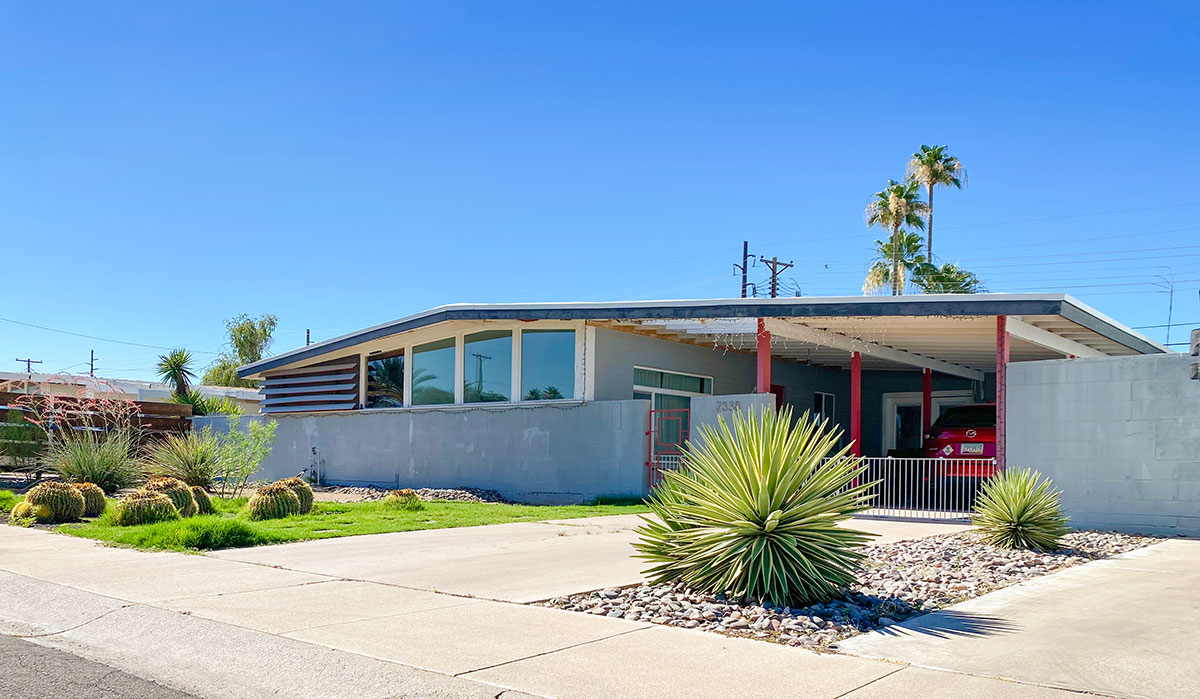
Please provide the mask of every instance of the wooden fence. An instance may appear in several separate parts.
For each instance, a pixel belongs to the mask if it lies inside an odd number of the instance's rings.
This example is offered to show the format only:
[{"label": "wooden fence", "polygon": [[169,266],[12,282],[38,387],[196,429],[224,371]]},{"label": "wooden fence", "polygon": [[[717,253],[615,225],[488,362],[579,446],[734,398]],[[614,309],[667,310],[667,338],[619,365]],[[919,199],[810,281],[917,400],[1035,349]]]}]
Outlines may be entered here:
[{"label": "wooden fence", "polygon": [[[0,421],[6,428],[0,436],[0,462],[8,462],[44,440],[39,433],[48,427],[52,434],[69,430],[102,432],[128,426],[143,443],[161,435],[188,432],[191,428],[192,407],[185,404],[78,397],[34,395],[0,391]],[[26,421],[8,420],[12,412],[26,416]],[[16,427],[23,422],[33,422],[40,426]],[[0,470],[14,463],[0,463]],[[21,436],[27,429],[30,439]]]}]

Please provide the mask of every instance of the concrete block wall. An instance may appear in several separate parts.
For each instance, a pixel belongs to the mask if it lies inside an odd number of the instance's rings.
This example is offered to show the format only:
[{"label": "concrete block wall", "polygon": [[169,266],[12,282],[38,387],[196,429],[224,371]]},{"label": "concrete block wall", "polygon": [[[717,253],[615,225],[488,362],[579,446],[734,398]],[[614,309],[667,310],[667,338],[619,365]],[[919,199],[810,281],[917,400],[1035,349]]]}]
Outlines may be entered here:
[{"label": "concrete block wall", "polygon": [[[334,414],[279,415],[275,446],[255,478],[274,479],[294,475],[314,465],[313,447],[318,449],[323,482],[346,485],[377,485],[387,487],[471,487],[495,489],[511,500],[535,503],[581,503],[602,495],[640,495],[645,487],[646,436],[649,401],[625,400],[529,407],[377,411],[358,411]],[[209,426],[220,432],[228,426],[224,417],[195,418],[194,428]],[[246,416],[243,421],[267,419],[263,416]]]},{"label": "concrete block wall", "polygon": [[1074,527],[1157,534],[1200,536],[1200,382],[1188,379],[1189,356],[1172,354],[1012,363],[1008,369],[1008,467],[1032,466],[1051,478],[1063,492],[1063,503]]}]

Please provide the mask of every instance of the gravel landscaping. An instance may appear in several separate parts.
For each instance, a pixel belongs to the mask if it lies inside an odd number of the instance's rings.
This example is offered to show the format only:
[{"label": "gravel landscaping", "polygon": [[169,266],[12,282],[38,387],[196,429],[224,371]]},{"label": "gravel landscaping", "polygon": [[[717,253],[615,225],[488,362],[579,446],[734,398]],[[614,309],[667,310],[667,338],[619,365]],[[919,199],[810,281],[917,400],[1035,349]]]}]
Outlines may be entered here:
[{"label": "gravel landscaping", "polygon": [[[472,488],[440,489],[428,488],[421,488],[413,490],[420,499],[428,501],[436,500],[458,502],[493,503],[509,503],[497,491]],[[314,491],[357,496],[363,501],[372,501],[382,499],[395,490],[371,486],[359,487],[346,487],[314,486]]]},{"label": "gravel landscaping", "polygon": [[1159,539],[1118,533],[1079,531],[1063,536],[1061,550],[1050,553],[1002,549],[982,542],[980,535],[974,532],[948,534],[867,547],[868,561],[857,586],[839,600],[797,609],[745,602],[737,603],[720,596],[692,591],[682,584],[643,585],[556,598],[540,604],[552,608],[688,628],[695,628],[819,650],[834,650],[839,640],[942,608],[1014,584],[1086,562],[1150,545]]}]

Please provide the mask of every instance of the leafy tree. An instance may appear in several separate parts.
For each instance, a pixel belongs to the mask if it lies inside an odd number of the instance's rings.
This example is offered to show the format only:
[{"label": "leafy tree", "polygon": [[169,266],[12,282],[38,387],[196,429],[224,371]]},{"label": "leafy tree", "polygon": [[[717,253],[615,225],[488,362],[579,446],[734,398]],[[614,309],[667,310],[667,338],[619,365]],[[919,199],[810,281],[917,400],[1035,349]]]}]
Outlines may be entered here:
[{"label": "leafy tree", "polygon": [[222,353],[214,363],[204,374],[203,383],[209,385],[239,387],[257,387],[257,382],[244,379],[237,376],[237,367],[261,360],[273,341],[273,333],[277,326],[277,317],[271,314],[264,314],[256,319],[244,314],[239,315],[224,322],[229,336],[229,350]]},{"label": "leafy tree", "polygon": [[[914,181],[898,182],[889,179],[887,187],[873,195],[865,210],[864,217],[868,227],[876,226],[891,232],[891,271],[886,277],[891,283],[893,296],[903,294],[904,279],[901,269],[901,251],[904,247],[901,237],[903,227],[922,229],[926,226],[922,216],[927,210],[927,206],[919,197],[919,184]],[[869,273],[863,289],[872,290],[880,287],[868,288],[872,283],[872,277]]]},{"label": "leafy tree", "polygon": [[909,162],[907,176],[912,180],[926,187],[928,203],[927,220],[927,259],[933,260],[932,246],[933,238],[933,196],[935,186],[962,188],[967,182],[967,174],[961,163],[957,158],[946,153],[947,146],[932,146],[922,145],[919,152],[913,154]]},{"label": "leafy tree", "polygon": [[274,420],[254,420],[249,422],[245,429],[241,429],[240,416],[230,415],[228,421],[228,428],[226,433],[218,437],[217,471],[214,479],[217,484],[218,491],[222,497],[239,497],[246,487],[249,480],[273,448],[277,424]]}]

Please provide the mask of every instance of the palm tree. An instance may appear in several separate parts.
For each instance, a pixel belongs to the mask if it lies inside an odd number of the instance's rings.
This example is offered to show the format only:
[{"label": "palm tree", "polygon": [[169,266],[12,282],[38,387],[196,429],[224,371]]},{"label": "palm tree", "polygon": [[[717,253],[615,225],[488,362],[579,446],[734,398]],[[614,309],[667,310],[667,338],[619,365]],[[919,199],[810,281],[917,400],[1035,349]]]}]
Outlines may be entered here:
[{"label": "palm tree", "polygon": [[924,293],[937,294],[962,294],[977,293],[984,290],[977,275],[947,262],[940,267],[932,264],[926,264],[917,269],[914,278],[914,282]]},{"label": "palm tree", "polygon": [[[886,188],[874,194],[865,211],[864,216],[868,227],[877,226],[891,232],[892,269],[889,278],[891,282],[893,295],[900,295],[903,291],[903,277],[900,269],[901,265],[900,252],[903,246],[901,242],[901,228],[905,226],[921,229],[926,225],[921,216],[927,211],[927,205],[919,199],[919,183],[915,181],[896,182],[890,179]],[[872,281],[868,274],[867,285]]]},{"label": "palm tree", "polygon": [[[931,267],[922,254],[923,238],[918,234],[901,230],[897,237],[887,241],[876,240],[877,259],[869,268],[863,287],[864,292],[870,293],[888,286],[892,287],[894,295],[901,292],[909,280],[917,282],[924,268]],[[898,241],[900,245],[894,245],[892,241]]]},{"label": "palm tree", "polygon": [[192,355],[186,349],[178,348],[171,350],[167,355],[160,355],[157,367],[159,375],[163,382],[172,385],[174,393],[178,396],[187,396],[190,392],[190,381],[196,377],[190,367],[192,360]]},{"label": "palm tree", "polygon": [[960,189],[967,183],[967,174],[961,163],[957,158],[946,153],[947,146],[932,146],[922,145],[920,151],[912,155],[908,165],[907,178],[926,186],[928,203],[927,226],[927,259],[933,260],[932,246],[933,234],[933,192],[935,186],[954,187]]}]

